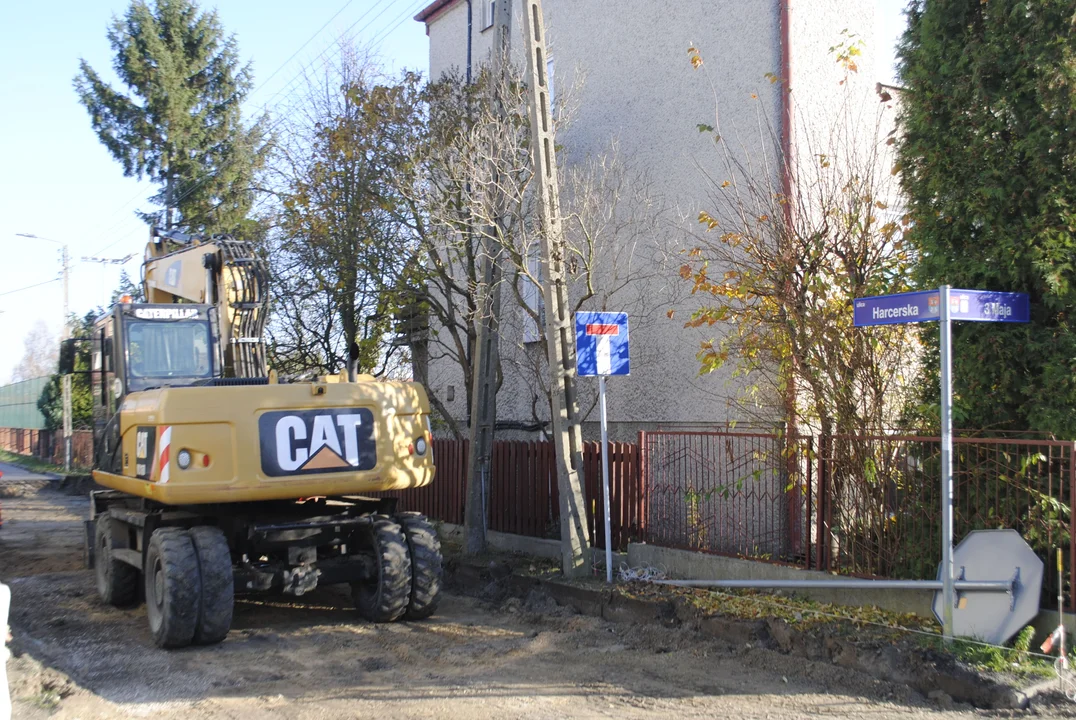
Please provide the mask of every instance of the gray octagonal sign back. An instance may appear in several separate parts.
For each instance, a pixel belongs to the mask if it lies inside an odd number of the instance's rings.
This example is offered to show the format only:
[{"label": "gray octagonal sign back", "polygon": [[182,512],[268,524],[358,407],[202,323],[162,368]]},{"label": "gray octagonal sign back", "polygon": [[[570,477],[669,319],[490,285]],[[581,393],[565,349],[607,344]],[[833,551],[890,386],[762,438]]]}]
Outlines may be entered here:
[{"label": "gray octagonal sign back", "polygon": [[[969,533],[953,550],[954,578],[972,581],[996,581],[1016,579],[1012,596],[1005,592],[965,591],[956,593],[956,606],[953,613],[954,635],[978,639],[993,644],[1002,644],[1030,623],[1038,613],[1043,580],[1044,564],[1015,529],[976,530]],[[935,591],[933,609],[938,622],[942,621],[943,592]],[[937,579],[942,579],[940,566]]]}]

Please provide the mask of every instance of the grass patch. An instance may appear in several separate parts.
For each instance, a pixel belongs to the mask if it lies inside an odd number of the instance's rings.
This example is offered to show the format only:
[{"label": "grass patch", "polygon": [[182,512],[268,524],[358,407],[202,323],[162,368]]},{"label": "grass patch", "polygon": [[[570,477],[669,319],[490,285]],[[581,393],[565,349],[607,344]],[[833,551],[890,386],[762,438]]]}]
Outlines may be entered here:
[{"label": "grass patch", "polygon": [[[28,456],[14,453],[4,450],[0,450],[0,462],[12,464],[33,472],[38,472],[59,474],[63,474],[66,472],[62,466],[50,464],[32,456]],[[72,471],[77,470],[73,466]]]},{"label": "grass patch", "polygon": [[947,643],[941,638],[923,638],[922,644],[926,647],[953,655],[958,660],[978,669],[996,672],[1002,672],[1025,676],[1052,676],[1054,673],[1052,661],[1029,655],[1030,645],[1034,635],[1034,628],[1028,625],[1012,641],[1008,647],[991,646],[955,638],[952,643]]}]

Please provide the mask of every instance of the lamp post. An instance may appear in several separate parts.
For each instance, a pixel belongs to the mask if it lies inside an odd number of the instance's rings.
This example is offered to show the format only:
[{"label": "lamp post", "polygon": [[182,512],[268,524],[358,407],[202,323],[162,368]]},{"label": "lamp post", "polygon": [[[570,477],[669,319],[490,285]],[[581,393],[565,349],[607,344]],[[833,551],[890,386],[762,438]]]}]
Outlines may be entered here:
[{"label": "lamp post", "polygon": [[[69,289],[70,259],[68,245],[63,242],[29,233],[15,233],[20,237],[48,241],[62,246],[63,309],[62,341],[68,340],[70,335],[69,318]],[[72,421],[71,374],[63,374],[62,379],[64,458],[64,465],[65,471],[70,471],[72,459]]]}]

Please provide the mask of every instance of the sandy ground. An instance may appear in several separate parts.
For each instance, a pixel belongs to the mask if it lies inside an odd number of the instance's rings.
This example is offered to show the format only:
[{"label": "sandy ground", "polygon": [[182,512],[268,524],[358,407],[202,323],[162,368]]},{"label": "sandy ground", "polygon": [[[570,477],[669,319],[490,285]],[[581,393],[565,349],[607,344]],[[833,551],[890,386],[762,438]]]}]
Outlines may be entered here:
[{"label": "sandy ground", "polygon": [[701,640],[687,631],[606,622],[572,613],[542,595],[495,605],[447,594],[439,613],[429,622],[369,625],[356,618],[344,589],[324,588],[302,598],[239,599],[231,635],[219,646],[165,652],[152,646],[143,609],[119,610],[103,605],[96,596],[91,572],[82,569],[82,518],[86,517],[87,500],[61,494],[9,466],[0,465],[4,526],[0,533],[0,577],[12,587],[15,658],[8,664],[17,718],[363,718],[633,718],[640,717],[835,718],[982,717],[972,709],[943,709],[900,686],[889,685],[827,664],[808,663],[764,650]]}]

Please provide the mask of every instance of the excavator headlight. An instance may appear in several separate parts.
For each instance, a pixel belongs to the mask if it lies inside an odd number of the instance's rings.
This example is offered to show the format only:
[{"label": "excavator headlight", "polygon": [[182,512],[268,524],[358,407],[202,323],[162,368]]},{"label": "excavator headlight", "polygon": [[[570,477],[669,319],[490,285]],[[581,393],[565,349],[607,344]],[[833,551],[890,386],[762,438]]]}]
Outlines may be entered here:
[{"label": "excavator headlight", "polygon": [[189,468],[191,464],[192,458],[190,451],[186,449],[181,449],[176,458],[179,468],[185,470]]},{"label": "excavator headlight", "polygon": [[423,456],[426,454],[428,447],[426,439],[423,437],[418,437],[414,443],[415,453],[419,456]]}]

